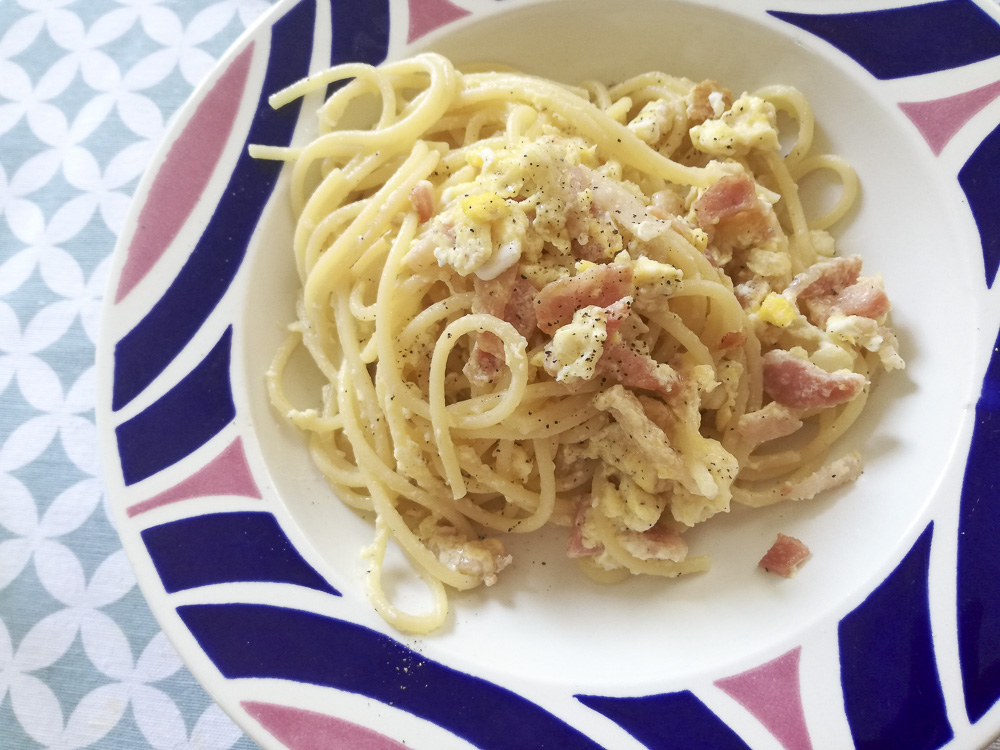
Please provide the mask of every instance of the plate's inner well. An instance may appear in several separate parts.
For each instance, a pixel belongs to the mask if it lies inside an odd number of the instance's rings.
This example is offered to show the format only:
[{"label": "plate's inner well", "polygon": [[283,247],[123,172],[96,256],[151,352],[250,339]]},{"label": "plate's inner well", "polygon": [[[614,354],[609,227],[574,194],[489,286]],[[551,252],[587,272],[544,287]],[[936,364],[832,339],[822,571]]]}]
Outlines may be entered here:
[{"label": "plate's inner well", "polygon": [[[895,564],[920,532],[914,523],[933,497],[951,453],[971,383],[954,367],[971,347],[969,327],[953,323],[974,318],[972,298],[961,291],[981,282],[967,260],[950,254],[947,286],[940,283],[942,253],[958,234],[927,149],[894,104],[875,98],[866,72],[834,57],[837,53],[777,22],[764,26],[719,11],[680,4],[634,0],[613,5],[591,0],[531,7],[468,23],[458,22],[405,55],[428,49],[446,54],[458,63],[489,60],[571,83],[594,77],[608,83],[651,68],[694,79],[715,78],[738,93],[781,82],[800,88],[812,104],[817,122],[816,151],[843,155],[859,172],[862,194],[854,212],[833,228],[841,255],[861,254],[867,273],[881,271],[894,308],[893,320],[908,367],[875,387],[865,413],[832,455],[859,448],[867,470],[855,484],[812,500],[749,512],[739,506],[688,533],[691,546],[714,557],[710,573],[673,580],[635,578],[613,587],[590,582],[564,554],[565,530],[505,539],[515,561],[496,586],[453,597],[453,618],[441,636],[424,640],[420,649],[455,666],[600,688],[695,675],[788,641],[808,623],[849,612]],[[300,433],[279,419],[269,405],[262,376],[283,335],[280,324],[292,320],[298,284],[290,248],[292,212],[279,198],[268,208],[252,249],[243,316],[235,337],[236,364],[247,393],[237,395],[237,409],[249,414],[274,488],[325,566],[319,571],[360,610],[367,608],[361,547],[371,542],[372,525],[341,505],[313,466]],[[813,556],[796,578],[787,581],[763,574],[755,565],[779,532],[794,535],[810,546]],[[401,559],[388,565],[386,584],[403,605],[420,606],[424,596]],[[816,185],[806,204],[823,205],[822,185]],[[927,311],[928,289],[934,289],[934,312]],[[373,612],[367,624],[380,628]]]}]

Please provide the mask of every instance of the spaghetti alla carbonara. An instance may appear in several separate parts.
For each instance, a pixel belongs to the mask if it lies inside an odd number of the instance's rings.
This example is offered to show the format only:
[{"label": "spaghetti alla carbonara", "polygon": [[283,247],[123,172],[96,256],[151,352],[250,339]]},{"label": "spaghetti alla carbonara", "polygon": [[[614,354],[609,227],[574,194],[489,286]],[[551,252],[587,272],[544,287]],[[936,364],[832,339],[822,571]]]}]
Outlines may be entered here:
[{"label": "spaghetti alla carbonara", "polygon": [[[669,577],[708,570],[708,557],[689,553],[683,532],[740,503],[752,506],[804,499],[854,480],[862,470],[857,453],[828,458],[828,450],[860,414],[876,371],[904,366],[886,319],[890,307],[880,277],[862,275],[860,258],[837,256],[829,228],[847,213],[857,194],[857,178],[842,158],[810,155],[812,112],[800,92],[780,85],[737,96],[711,80],[698,83],[652,71],[611,86],[589,81],[578,88],[512,72],[462,73],[440,55],[428,54],[378,67],[350,63],[313,76],[271,97],[273,107],[340,81],[319,111],[319,135],[298,149],[254,148],[257,157],[293,160],[294,252],[302,287],[296,319],[266,378],[274,407],[308,434],[312,455],[343,502],[375,519],[367,587],[374,607],[400,630],[426,634],[447,618],[447,590],[492,585],[512,561],[502,537],[555,524],[566,527],[567,551],[592,577],[610,581],[641,573]],[[382,591],[381,566],[390,538],[400,545],[433,594],[428,612],[404,613]],[[314,408],[298,409],[283,390],[283,373],[297,347],[304,347],[327,380]],[[836,205],[823,216],[807,217],[798,196],[798,180],[819,169],[835,175],[843,187]],[[798,127],[790,149],[780,145],[776,112],[785,111]]]}]

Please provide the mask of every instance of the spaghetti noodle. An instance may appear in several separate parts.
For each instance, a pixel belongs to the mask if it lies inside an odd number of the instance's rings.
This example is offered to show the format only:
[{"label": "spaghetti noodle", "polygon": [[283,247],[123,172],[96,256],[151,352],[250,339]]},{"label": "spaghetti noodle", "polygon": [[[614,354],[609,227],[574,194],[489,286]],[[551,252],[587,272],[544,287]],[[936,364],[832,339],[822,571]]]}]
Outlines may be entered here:
[{"label": "spaghetti noodle", "polygon": [[[569,528],[567,550],[590,575],[606,581],[640,573],[670,577],[708,569],[707,557],[689,555],[682,532],[739,502],[754,506],[805,498],[852,480],[861,472],[857,454],[826,460],[827,451],[861,412],[875,371],[903,366],[885,318],[890,308],[879,277],[862,276],[858,257],[837,257],[828,228],[846,215],[858,192],[853,170],[837,156],[809,156],[814,122],[806,99],[792,88],[775,86],[737,97],[718,85],[649,72],[610,87],[593,81],[576,88],[513,72],[462,73],[440,55],[428,54],[378,67],[344,64],[272,96],[274,107],[338,81],[343,83],[320,108],[318,137],[301,149],[254,148],[255,156],[293,160],[292,201],[298,220],[293,245],[302,288],[297,318],[266,376],[274,407],[308,434],[312,454],[342,501],[376,520],[368,584],[374,608],[401,630],[424,633],[441,626],[447,614],[447,590],[492,584],[511,561],[500,536],[558,524]],[[381,568],[389,538],[401,546],[434,595],[430,612],[400,612],[382,591]],[[283,391],[283,372],[302,345],[326,379],[319,408],[297,409]],[[842,182],[841,197],[828,213],[810,221],[798,197],[798,180],[825,169]],[[782,156],[775,113],[782,109],[797,123],[797,139]],[[380,107],[363,128],[344,125],[375,99]]]}]

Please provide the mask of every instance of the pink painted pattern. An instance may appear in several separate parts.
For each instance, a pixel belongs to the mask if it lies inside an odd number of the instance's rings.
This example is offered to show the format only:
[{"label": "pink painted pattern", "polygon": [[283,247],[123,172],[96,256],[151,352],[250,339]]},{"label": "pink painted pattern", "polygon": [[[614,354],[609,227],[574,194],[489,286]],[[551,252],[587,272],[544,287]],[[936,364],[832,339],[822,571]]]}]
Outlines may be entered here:
[{"label": "pink painted pattern", "polygon": [[411,43],[417,39],[445,25],[468,15],[470,12],[459,7],[448,0],[409,0],[409,19],[408,42]]},{"label": "pink painted pattern", "polygon": [[714,684],[733,698],[763,724],[787,750],[813,750],[805,720],[800,691],[799,666],[801,648],[797,647],[776,659],[740,674],[718,680]]},{"label": "pink painted pattern", "polygon": [[903,102],[898,105],[916,126],[923,136],[935,155],[939,155],[950,140],[972,117],[997,98],[1000,94],[1000,81],[976,89],[941,99],[918,102]]},{"label": "pink painted pattern", "polygon": [[222,453],[201,469],[178,484],[144,501],[134,504],[127,509],[127,516],[132,517],[161,506],[197,497],[231,495],[260,499],[261,494],[253,478],[244,450],[241,438],[236,438]]},{"label": "pink painted pattern", "polygon": [[404,745],[367,728],[341,719],[310,711],[272,704],[246,701],[240,705],[271,734],[290,750],[406,750]]},{"label": "pink painted pattern", "polygon": [[152,184],[138,218],[136,228],[129,244],[115,299],[117,304],[145,277],[176,237],[193,210],[213,173],[229,138],[244,91],[254,47],[251,42],[233,61],[205,97],[170,149]]}]

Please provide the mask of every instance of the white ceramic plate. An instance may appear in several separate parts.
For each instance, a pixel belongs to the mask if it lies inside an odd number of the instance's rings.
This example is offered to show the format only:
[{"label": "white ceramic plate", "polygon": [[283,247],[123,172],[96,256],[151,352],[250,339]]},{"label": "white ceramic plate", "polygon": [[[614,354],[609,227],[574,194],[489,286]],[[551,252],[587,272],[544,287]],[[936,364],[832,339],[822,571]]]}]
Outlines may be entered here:
[{"label": "white ceramic plate", "polygon": [[[1000,302],[993,286],[1000,256],[1000,15],[990,2],[871,2],[804,3],[641,0],[291,0],[280,3],[229,52],[182,112],[142,183],[117,250],[102,330],[98,413],[108,486],[123,541],[153,610],[197,678],[251,736],[266,748],[615,748],[906,748],[980,748],[1000,730],[1000,461],[1000,356],[995,348]],[[866,472],[854,486],[807,503],[732,513],[692,532],[693,544],[715,558],[711,573],[672,582],[635,579],[613,588],[591,584],[563,557],[558,532],[510,542],[516,563],[497,587],[454,597],[453,614],[440,634],[412,639],[389,629],[366,602],[359,549],[370,541],[371,526],[340,505],[309,460],[301,437],[272,414],[262,376],[292,314],[297,282],[289,247],[292,224],[284,172],[248,157],[246,144],[302,142],[309,130],[309,106],[269,110],[266,95],[332,62],[393,60],[426,50],[442,51],[457,61],[491,60],[570,82],[659,69],[696,79],[715,78],[737,91],[788,82],[806,93],[819,121],[818,148],[844,155],[859,171],[864,195],[837,238],[842,254],[858,253],[885,277],[908,368],[875,390],[866,413],[846,441],[866,457]],[[760,574],[754,565],[779,530],[808,541],[814,559],[788,582]],[[400,578],[399,597],[420,599]]]}]

